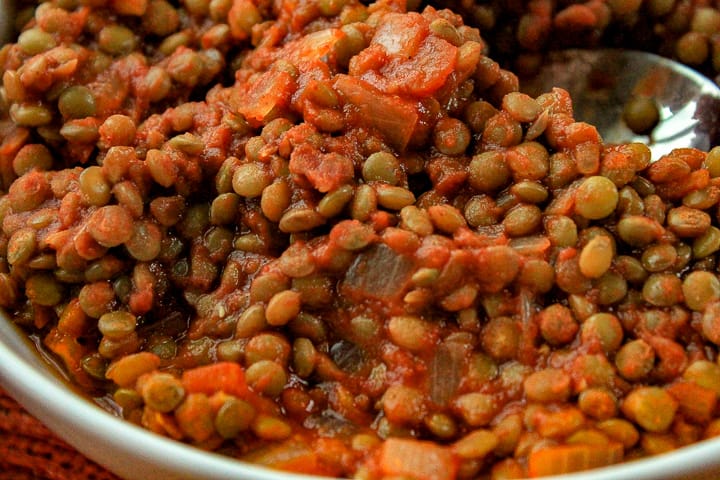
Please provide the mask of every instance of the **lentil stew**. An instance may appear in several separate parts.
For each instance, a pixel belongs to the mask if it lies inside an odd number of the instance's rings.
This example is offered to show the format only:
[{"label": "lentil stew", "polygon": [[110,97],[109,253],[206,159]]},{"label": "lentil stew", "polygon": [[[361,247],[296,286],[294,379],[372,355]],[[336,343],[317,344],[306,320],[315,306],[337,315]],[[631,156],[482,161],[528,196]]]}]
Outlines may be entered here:
[{"label": "lentil stew", "polygon": [[[18,41],[0,49],[2,116],[0,123],[0,306],[60,360],[70,377],[90,394],[111,398],[124,418],[159,434],[260,465],[301,473],[361,479],[509,479],[569,473],[666,452],[720,434],[720,283],[716,258],[720,249],[720,146],[708,152],[682,148],[655,160],[644,144],[607,145],[593,126],[574,120],[570,95],[558,88],[534,98],[520,92],[518,76],[491,58],[483,22],[472,28],[451,10],[384,0],[367,5],[351,0],[131,0],[51,0],[20,12]],[[613,13],[627,3],[594,1],[580,6]],[[554,17],[559,29],[583,17],[576,14]],[[531,13],[545,2],[527,2]]]}]

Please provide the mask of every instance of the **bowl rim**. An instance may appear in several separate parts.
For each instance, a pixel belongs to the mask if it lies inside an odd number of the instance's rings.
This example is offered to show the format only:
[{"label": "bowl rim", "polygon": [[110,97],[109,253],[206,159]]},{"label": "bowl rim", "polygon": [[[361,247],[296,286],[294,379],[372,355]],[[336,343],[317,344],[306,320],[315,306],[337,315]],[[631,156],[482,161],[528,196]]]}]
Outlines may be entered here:
[{"label": "bowl rim", "polygon": [[[41,359],[34,347],[4,312],[0,312],[0,384],[28,410],[62,438],[97,463],[122,476],[128,472],[127,460],[137,458],[151,469],[158,468],[165,479],[203,478],[207,479],[298,480],[327,480],[327,478],[286,472],[255,465],[196,448],[151,432],[122,419],[77,393],[55,377],[49,364]],[[635,480],[656,480],[660,478],[709,479],[706,469],[712,468],[715,473],[720,472],[720,438],[701,441],[668,453],[583,472],[545,478],[549,480],[616,480],[625,478]],[[182,459],[182,469],[178,469],[177,459]],[[109,447],[113,449],[113,455],[106,454]],[[101,435],[104,430],[112,435]]]},{"label": "bowl rim", "polygon": [[[126,421],[103,408],[89,398],[80,395],[59,379],[49,363],[43,360],[20,330],[0,310],[0,385],[27,410],[39,419],[54,433],[92,460],[122,477],[128,468],[136,470],[137,466],[125,465],[125,457],[139,456],[143,463],[160,467],[162,477],[146,470],[150,478],[161,478],[168,480],[192,478],[218,479],[279,480],[321,480],[321,477],[284,472],[245,462],[215,453],[202,450],[157,434]],[[182,459],[184,471],[174,475],[178,468],[176,459]],[[120,454],[114,459],[106,453],[109,447]],[[102,440],[102,444],[92,445],[92,439]],[[112,432],[111,436],[97,433],[103,431]],[[36,355],[37,359],[28,359],[28,355]],[[47,371],[40,371],[44,364]]]}]

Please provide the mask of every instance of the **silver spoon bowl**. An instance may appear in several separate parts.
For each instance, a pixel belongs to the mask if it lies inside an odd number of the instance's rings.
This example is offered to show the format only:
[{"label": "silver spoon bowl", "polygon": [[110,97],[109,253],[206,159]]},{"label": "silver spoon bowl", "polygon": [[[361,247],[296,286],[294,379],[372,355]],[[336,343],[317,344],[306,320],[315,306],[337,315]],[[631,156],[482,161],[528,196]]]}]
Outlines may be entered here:
[{"label": "silver spoon bowl", "polygon": [[[694,70],[677,62],[657,55],[639,51],[614,49],[574,50],[550,51],[537,76],[521,81],[522,90],[529,94],[534,95],[549,91],[553,86],[567,89],[573,100],[575,118],[596,126],[605,142],[611,144],[633,142],[648,143],[654,158],[658,158],[676,148],[693,147],[706,151],[720,143],[720,89],[715,82]],[[660,121],[649,135],[638,135],[631,131],[622,119],[624,106],[635,95],[644,95],[654,99],[658,107]]]}]

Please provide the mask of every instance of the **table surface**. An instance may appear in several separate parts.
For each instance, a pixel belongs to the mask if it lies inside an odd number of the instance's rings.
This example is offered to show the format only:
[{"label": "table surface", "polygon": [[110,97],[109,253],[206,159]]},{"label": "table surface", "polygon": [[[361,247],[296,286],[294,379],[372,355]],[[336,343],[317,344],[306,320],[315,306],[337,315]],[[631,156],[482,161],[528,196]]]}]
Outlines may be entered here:
[{"label": "table surface", "polygon": [[0,480],[120,480],[119,478],[86,458],[66,443],[58,438],[40,422],[29,414],[0,388]]}]

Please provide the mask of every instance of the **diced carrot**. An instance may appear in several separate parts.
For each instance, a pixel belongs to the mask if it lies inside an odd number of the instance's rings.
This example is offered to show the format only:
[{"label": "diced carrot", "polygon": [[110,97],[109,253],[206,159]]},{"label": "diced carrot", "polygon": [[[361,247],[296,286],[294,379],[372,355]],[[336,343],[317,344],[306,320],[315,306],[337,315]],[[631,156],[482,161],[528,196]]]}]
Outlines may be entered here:
[{"label": "diced carrot", "polygon": [[245,378],[244,370],[239,364],[231,362],[220,362],[215,364],[199,367],[184,371],[182,377],[183,386],[188,393],[204,393],[209,395],[214,393],[220,391],[240,397],[247,397],[249,391]]},{"label": "diced carrot", "polygon": [[319,463],[318,455],[312,450],[308,444],[303,441],[296,438],[291,438],[285,442],[258,449],[242,457],[242,460],[248,461],[252,463],[292,472],[310,474],[324,474]]},{"label": "diced carrot", "polygon": [[338,75],[334,84],[335,89],[340,92],[346,102],[354,106],[357,114],[357,123],[366,127],[372,128],[385,137],[392,146],[403,151],[410,141],[420,118],[415,104],[396,96],[384,94],[368,83],[362,80],[345,75]]},{"label": "diced carrot", "polygon": [[451,480],[455,478],[458,467],[458,461],[449,448],[434,443],[410,439],[389,438],[382,445],[379,452],[379,466],[383,476],[405,476],[420,480]]},{"label": "diced carrot", "polygon": [[57,327],[58,331],[65,333],[72,336],[77,337],[85,333],[88,327],[88,317],[81,308],[78,298],[74,298],[66,306],[59,318]]},{"label": "diced carrot", "polygon": [[57,328],[52,328],[44,339],[44,343],[47,348],[61,359],[68,372],[78,384],[84,387],[90,387],[92,382],[89,376],[82,368],[81,360],[88,350],[79,343],[75,337],[59,331]]},{"label": "diced carrot", "polygon": [[620,462],[623,456],[623,448],[620,443],[612,442],[605,445],[563,445],[535,450],[528,456],[528,473],[530,477],[539,477],[549,475],[558,475],[611,465]]}]

